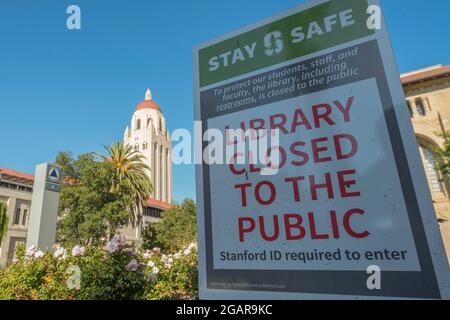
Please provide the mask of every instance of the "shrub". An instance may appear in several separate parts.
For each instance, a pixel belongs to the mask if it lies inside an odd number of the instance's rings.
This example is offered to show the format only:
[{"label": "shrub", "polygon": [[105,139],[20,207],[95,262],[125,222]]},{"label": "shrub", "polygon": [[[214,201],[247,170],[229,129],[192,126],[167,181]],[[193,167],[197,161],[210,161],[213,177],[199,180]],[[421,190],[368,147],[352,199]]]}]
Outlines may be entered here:
[{"label": "shrub", "polygon": [[176,204],[162,213],[161,220],[149,225],[145,230],[143,236],[143,244],[145,248],[156,246],[160,246],[163,250],[172,252],[181,250],[196,239],[196,203],[191,199],[186,199],[180,204]]},{"label": "shrub", "polygon": [[198,263],[197,248],[195,244],[191,243],[185,249],[173,254],[164,254],[160,255],[157,253],[154,258],[150,258],[147,264],[151,266],[153,261],[159,269],[158,278],[154,285],[149,287],[144,298],[151,300],[185,300],[198,299],[198,290],[197,267]]},{"label": "shrub", "polygon": [[40,251],[32,247],[25,250],[24,246],[19,247],[16,254],[17,258],[11,265],[0,271],[0,299],[40,299],[45,300],[102,299],[192,299],[197,297],[197,256],[196,247],[193,243],[180,252],[170,255],[163,254],[156,248],[150,251],[137,250],[133,244],[126,244],[121,237],[117,235],[103,247],[87,247],[75,246],[69,250],[62,247],[55,247],[53,253]]},{"label": "shrub", "polygon": [[0,245],[2,241],[5,234],[6,234],[8,223],[7,211],[7,207],[6,203],[5,203],[0,200]]}]

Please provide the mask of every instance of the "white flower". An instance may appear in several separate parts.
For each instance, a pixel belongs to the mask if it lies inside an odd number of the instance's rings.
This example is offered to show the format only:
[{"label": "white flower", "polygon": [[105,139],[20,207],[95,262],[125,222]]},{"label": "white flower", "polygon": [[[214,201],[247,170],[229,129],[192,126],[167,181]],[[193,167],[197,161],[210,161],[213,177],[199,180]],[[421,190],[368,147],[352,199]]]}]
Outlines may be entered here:
[{"label": "white flower", "polygon": [[137,259],[132,259],[125,267],[125,269],[126,271],[130,271],[134,272],[138,270],[139,265],[137,261],[135,260]]},{"label": "white flower", "polygon": [[85,253],[85,247],[83,246],[75,245],[77,246],[73,247],[72,252],[72,256],[83,256]]},{"label": "white flower", "polygon": [[143,257],[148,260],[149,258],[150,260],[153,254],[151,252],[147,251],[146,250],[143,254]]},{"label": "white flower", "polygon": [[153,261],[149,261],[147,264],[148,266],[152,268],[155,267],[155,263]]},{"label": "white flower", "polygon": [[196,249],[197,248],[197,244],[193,242],[189,244],[188,248],[192,250],[192,249]]},{"label": "white flower", "polygon": [[40,250],[38,251],[37,251],[34,253],[34,257],[37,258],[42,258],[44,256],[44,252]]},{"label": "white flower", "polygon": [[31,245],[33,246],[30,246],[27,250],[25,254],[25,256],[30,257],[34,256],[34,255],[37,250],[36,246],[35,245]]},{"label": "white flower", "polygon": [[164,267],[169,268],[171,268],[174,261],[174,260],[171,256],[167,256],[169,257],[166,257],[166,259],[162,259],[162,261],[164,265]]},{"label": "white flower", "polygon": [[67,250],[62,247],[59,247],[54,253],[54,257],[59,259],[60,260],[65,260],[67,257]]},{"label": "white flower", "polygon": [[185,256],[187,256],[191,254],[191,249],[187,248],[188,249],[185,249],[183,253],[184,253]]},{"label": "white flower", "polygon": [[152,271],[156,276],[159,272],[159,268],[155,266],[152,268]]},{"label": "white flower", "polygon": [[162,250],[158,247],[154,247],[153,250],[154,252],[158,253]]},{"label": "white flower", "polygon": [[166,268],[171,268],[174,260],[174,256],[170,255],[163,254],[161,258],[161,260]]}]

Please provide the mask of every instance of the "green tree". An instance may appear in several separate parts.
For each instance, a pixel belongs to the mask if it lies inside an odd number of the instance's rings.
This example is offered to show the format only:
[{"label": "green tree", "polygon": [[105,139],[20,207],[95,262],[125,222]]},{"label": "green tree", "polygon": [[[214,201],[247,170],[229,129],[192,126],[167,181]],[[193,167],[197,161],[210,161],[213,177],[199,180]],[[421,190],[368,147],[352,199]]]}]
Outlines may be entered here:
[{"label": "green tree", "polygon": [[134,200],[130,208],[131,215],[130,222],[135,226],[141,226],[143,213],[143,209],[152,192],[152,184],[149,176],[150,168],[144,162],[145,157],[140,152],[135,150],[130,145],[123,143],[116,142],[109,146],[104,147],[107,155],[98,154],[104,161],[104,163],[111,165],[115,173],[114,177],[112,181],[111,192],[130,195]]},{"label": "green tree", "polygon": [[146,229],[143,236],[143,246],[150,250],[154,246],[158,246],[165,250],[174,252],[175,251],[180,250],[196,239],[196,203],[191,199],[186,199],[180,204],[176,204],[171,208],[163,212],[160,221],[151,225],[150,229]]},{"label": "green tree", "polygon": [[450,171],[450,132],[445,133],[440,136],[444,139],[443,149],[437,147],[432,150],[435,155],[437,156],[436,159],[438,169],[440,170],[444,178],[444,179],[448,179]]},{"label": "green tree", "polygon": [[5,202],[0,201],[0,244],[3,239],[4,235],[6,234],[8,223],[7,210],[7,206]]},{"label": "green tree", "polygon": [[73,157],[72,152],[68,151],[63,151],[65,152],[58,152],[55,162],[61,169],[63,176],[70,177],[76,177],[77,173]]},{"label": "green tree", "polygon": [[141,244],[144,249],[148,249],[150,250],[155,247],[162,247],[163,245],[157,241],[157,233],[156,228],[157,222],[155,222],[147,225],[144,229],[142,233],[142,240]]},{"label": "green tree", "polygon": [[100,242],[102,238],[106,237],[110,238],[117,230],[127,224],[129,215],[129,208],[133,200],[132,195],[113,191],[113,181],[115,177],[114,168],[109,164],[95,161],[93,154],[80,155],[76,161],[68,152],[58,154],[55,162],[63,168],[63,183],[60,194],[58,229],[57,235],[59,242],[67,244],[95,244]]}]

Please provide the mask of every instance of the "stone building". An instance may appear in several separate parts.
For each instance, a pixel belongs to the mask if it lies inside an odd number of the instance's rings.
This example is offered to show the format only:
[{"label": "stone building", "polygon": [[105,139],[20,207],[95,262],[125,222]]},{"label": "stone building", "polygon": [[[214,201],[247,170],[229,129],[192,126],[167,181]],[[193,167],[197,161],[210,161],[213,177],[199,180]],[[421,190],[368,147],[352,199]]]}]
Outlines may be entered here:
[{"label": "stone building", "polygon": [[13,260],[15,249],[18,244],[26,242],[28,220],[31,206],[32,190],[35,176],[3,168],[0,168],[0,200],[7,204],[8,227],[5,236],[0,241],[0,266],[4,266],[9,261]]},{"label": "stone building", "polygon": [[411,116],[412,123],[416,136],[426,175],[440,225],[441,231],[449,258],[450,258],[450,185],[448,180],[444,178],[437,168],[435,153],[436,148],[442,148],[444,144],[443,133],[450,131],[450,66],[437,65],[435,66],[411,72],[401,75],[401,81],[404,89],[406,100]]}]

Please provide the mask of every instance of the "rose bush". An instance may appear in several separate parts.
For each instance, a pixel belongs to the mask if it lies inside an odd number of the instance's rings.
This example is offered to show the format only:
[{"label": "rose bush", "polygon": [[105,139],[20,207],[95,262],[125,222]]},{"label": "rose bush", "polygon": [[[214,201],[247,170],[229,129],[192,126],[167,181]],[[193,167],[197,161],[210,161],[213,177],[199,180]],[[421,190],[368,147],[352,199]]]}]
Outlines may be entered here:
[{"label": "rose bush", "polygon": [[169,299],[173,300],[198,299],[197,262],[197,246],[192,242],[187,248],[173,254],[161,254],[158,250],[148,251],[144,252],[144,257],[148,258],[147,266],[150,268],[149,278],[155,277],[154,285],[148,287],[145,294],[145,298],[152,300]]},{"label": "rose bush", "polygon": [[61,300],[74,299],[197,299],[197,250],[195,244],[191,244],[179,252],[171,253],[163,253],[157,248],[150,250],[143,250],[132,244],[125,243],[121,236],[117,235],[103,246],[75,246],[71,248],[55,247],[52,253],[40,251],[33,247],[26,249],[22,246],[16,252],[17,259],[6,268],[0,271],[0,299],[56,299]]}]

